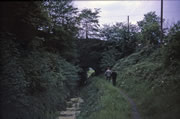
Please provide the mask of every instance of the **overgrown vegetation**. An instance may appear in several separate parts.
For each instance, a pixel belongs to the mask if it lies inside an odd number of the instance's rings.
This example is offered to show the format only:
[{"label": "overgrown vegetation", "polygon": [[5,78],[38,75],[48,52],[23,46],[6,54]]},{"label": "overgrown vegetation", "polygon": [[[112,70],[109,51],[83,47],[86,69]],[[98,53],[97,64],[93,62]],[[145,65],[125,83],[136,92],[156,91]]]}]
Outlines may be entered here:
[{"label": "overgrown vegetation", "polygon": [[144,19],[139,21],[137,25],[129,24],[129,28],[125,23],[120,22],[113,25],[105,25],[99,29],[98,15],[101,9],[90,10],[92,9],[85,9],[80,11],[74,7],[71,0],[51,1],[37,2],[33,1],[27,2],[4,2],[0,3],[0,21],[1,25],[0,30],[0,50],[1,56],[0,63],[0,94],[1,98],[0,107],[1,119],[53,119],[57,117],[57,111],[65,109],[65,102],[71,96],[76,95],[77,81],[80,81],[80,85],[89,84],[82,88],[82,95],[85,100],[85,105],[81,108],[85,110],[80,114],[79,119],[87,118],[90,119],[102,119],[117,118],[121,117],[125,119],[131,118],[129,109],[131,109],[123,97],[119,94],[119,90],[101,79],[102,77],[87,80],[87,71],[91,66],[95,71],[95,75],[100,75],[108,67],[113,67],[118,73],[118,87],[126,91],[137,103],[143,118],[152,119],[167,119],[171,118],[176,119],[180,118],[179,113],[180,100],[179,96],[180,90],[180,84],[179,80],[180,76],[180,22],[178,22],[169,29],[163,29],[163,38],[161,40],[160,19],[154,12],[150,12],[144,15]]},{"label": "overgrown vegetation", "polygon": [[[79,67],[75,65],[76,60],[72,60],[76,57],[75,40],[76,30],[69,30],[71,29],[66,20],[69,19],[69,15],[76,14],[71,12],[76,10],[74,9],[68,9],[73,6],[71,6],[69,1],[64,2],[56,2],[59,4],[55,4],[55,2],[44,2],[46,3],[38,2],[3,2],[0,4],[1,12],[1,18],[0,22],[3,24],[0,30],[0,37],[1,41],[0,46],[1,50],[1,56],[0,63],[1,61],[0,84],[0,94],[1,98],[0,107],[1,119],[10,119],[14,118],[19,119],[53,119],[58,116],[56,112],[64,109],[66,105],[66,101],[69,97],[74,95],[77,84],[77,80],[79,80],[78,72],[81,71]],[[59,8],[60,5],[67,6],[67,9],[63,8],[58,12],[54,12],[53,10]],[[62,23],[57,19],[64,14],[64,23]],[[71,27],[75,27],[75,25],[71,25]],[[49,8],[49,11],[45,10]]]},{"label": "overgrown vegetation", "polygon": [[[146,14],[143,20],[139,22],[139,27],[141,31],[136,33],[136,41],[135,50],[128,55],[122,57],[121,53],[126,53],[119,49],[118,45],[128,45],[118,43],[118,39],[115,39],[116,43],[114,41],[111,37],[114,35],[107,36],[108,40],[106,42],[108,45],[103,51],[101,59],[101,68],[105,68],[108,66],[113,66],[113,69],[118,72],[117,85],[118,88],[124,90],[137,104],[140,114],[144,119],[170,119],[168,118],[176,119],[180,118],[180,112],[179,108],[180,104],[180,100],[179,96],[180,90],[180,80],[179,82],[180,74],[180,69],[179,48],[180,48],[179,37],[180,31],[179,22],[173,25],[169,30],[166,35],[164,33],[164,39],[161,43],[160,38],[160,30],[159,19],[154,12],[149,12],[151,13]],[[82,112],[80,118],[87,116],[87,118],[96,117],[90,116],[98,113],[100,114],[95,116],[101,115],[101,108],[94,112],[90,112],[96,107],[93,107],[95,104],[98,108],[99,105],[103,104],[103,101],[98,99],[95,100],[91,99],[88,91],[92,91],[96,84],[91,83],[92,87],[86,89],[85,97],[84,99],[91,103],[92,107],[90,105],[83,106],[83,110],[88,110]],[[93,97],[97,97],[101,94],[98,93],[104,90],[104,89],[96,91],[92,92]],[[114,33],[120,33],[109,28],[109,32],[111,32],[117,36],[114,38],[122,38]],[[103,97],[109,94],[103,93],[100,95]],[[101,79],[98,78],[101,82],[103,86],[102,76]],[[109,100],[113,100],[114,98],[109,96]],[[104,114],[103,118],[106,118],[108,115]],[[112,118],[115,114],[115,113],[108,118]],[[114,110],[111,114],[116,111]],[[100,85],[96,87],[101,87]],[[110,91],[112,89],[107,89]],[[118,100],[115,101],[118,102]]]},{"label": "overgrown vegetation", "polygon": [[83,110],[78,117],[78,119],[85,119],[83,118],[90,119],[121,119],[119,118],[126,119],[131,119],[131,108],[129,103],[124,98],[121,94],[120,96],[120,91],[104,80],[101,79],[104,77],[95,77],[97,78],[92,78],[88,80],[88,84],[87,86],[83,88],[82,94],[81,94],[85,100],[85,101],[82,105],[82,110]]},{"label": "overgrown vegetation", "polygon": [[179,32],[177,32],[174,38],[170,44],[166,47],[153,50],[153,49],[149,48],[145,48],[140,51],[118,61],[118,62],[113,68],[118,71],[118,86],[127,92],[136,102],[140,111],[145,119],[170,119],[168,118],[176,119],[180,118],[179,113],[180,100],[179,96],[180,90],[180,80],[179,82],[180,74],[179,76],[180,71],[179,58],[178,60],[179,55],[175,53],[177,53],[179,49],[179,43],[177,43],[179,38],[178,36]]}]

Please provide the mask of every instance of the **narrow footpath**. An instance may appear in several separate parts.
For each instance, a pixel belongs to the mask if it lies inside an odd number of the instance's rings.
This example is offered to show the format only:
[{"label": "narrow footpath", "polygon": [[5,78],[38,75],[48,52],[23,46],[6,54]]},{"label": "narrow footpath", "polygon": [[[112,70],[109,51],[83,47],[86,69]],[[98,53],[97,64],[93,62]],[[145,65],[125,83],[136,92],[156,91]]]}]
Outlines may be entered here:
[{"label": "narrow footpath", "polygon": [[124,92],[120,91],[121,95],[123,95],[126,100],[130,103],[132,110],[132,119],[141,119],[140,116],[140,115],[137,109],[136,105],[132,99],[126,94]]},{"label": "narrow footpath", "polygon": [[67,102],[67,106],[68,105],[65,111],[61,111],[60,114],[59,118],[57,119],[76,119],[76,117],[80,112],[80,105],[83,101],[83,99],[79,97],[75,97],[77,98],[71,98],[70,101]]},{"label": "narrow footpath", "polygon": [[[77,97],[75,98],[71,98],[70,101],[67,101],[67,107],[65,111],[61,111],[60,113],[60,117],[59,115],[58,119],[76,119],[77,116],[80,112],[80,104],[84,102],[82,98],[81,97]],[[137,109],[135,102],[129,97],[128,96],[127,94],[120,90],[120,95],[124,95],[122,96],[130,103],[132,110],[132,119],[141,119],[140,115]]]}]

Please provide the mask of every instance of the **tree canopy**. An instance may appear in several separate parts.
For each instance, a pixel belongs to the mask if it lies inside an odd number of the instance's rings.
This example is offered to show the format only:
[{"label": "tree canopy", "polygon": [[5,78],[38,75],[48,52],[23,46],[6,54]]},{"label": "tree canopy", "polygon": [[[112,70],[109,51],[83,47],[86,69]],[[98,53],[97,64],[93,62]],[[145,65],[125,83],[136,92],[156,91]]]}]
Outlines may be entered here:
[{"label": "tree canopy", "polygon": [[97,38],[98,36],[99,27],[98,18],[99,16],[98,15],[100,11],[100,9],[94,9],[94,11],[93,11],[90,9],[83,9],[80,14],[79,16],[80,18],[81,28],[79,36],[80,34],[80,38],[88,39],[89,38]]}]

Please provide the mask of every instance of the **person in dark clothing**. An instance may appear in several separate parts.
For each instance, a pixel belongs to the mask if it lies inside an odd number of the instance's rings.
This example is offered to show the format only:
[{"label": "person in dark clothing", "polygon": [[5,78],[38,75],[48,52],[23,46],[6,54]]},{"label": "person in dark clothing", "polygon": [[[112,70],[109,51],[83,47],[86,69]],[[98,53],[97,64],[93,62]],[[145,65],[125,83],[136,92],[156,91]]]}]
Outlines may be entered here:
[{"label": "person in dark clothing", "polygon": [[111,75],[112,79],[112,82],[114,86],[116,85],[116,81],[117,75],[116,71],[113,71]]}]

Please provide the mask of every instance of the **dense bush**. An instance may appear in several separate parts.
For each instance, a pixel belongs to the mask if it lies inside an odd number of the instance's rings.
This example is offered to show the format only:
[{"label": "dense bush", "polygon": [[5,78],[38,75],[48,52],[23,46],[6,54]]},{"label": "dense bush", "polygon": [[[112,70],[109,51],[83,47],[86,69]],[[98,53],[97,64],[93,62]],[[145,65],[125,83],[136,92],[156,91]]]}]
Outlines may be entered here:
[{"label": "dense bush", "polygon": [[[168,118],[178,119],[180,110],[179,109],[179,98],[178,94],[180,93],[179,87],[180,85],[179,76],[180,70],[179,60],[175,60],[172,62],[176,61],[175,65],[169,65],[165,69],[163,61],[165,53],[167,53],[168,52],[164,52],[164,48],[154,49],[148,47],[145,49],[143,49],[139,52],[134,53],[131,55],[125,58],[119,60],[113,68],[118,72],[117,84],[119,88],[120,88],[126,91],[129,95],[131,97],[135,100],[143,118],[152,119],[170,119]],[[173,50],[176,51],[175,48],[174,46]],[[174,53],[173,56],[177,56]]]},{"label": "dense bush", "polygon": [[72,95],[76,85],[76,81],[79,79],[77,74],[80,69],[69,63],[57,54],[54,54],[46,51],[34,50],[23,50],[22,52],[20,45],[14,40],[16,37],[12,35],[6,35],[1,38],[1,57],[2,55],[1,62],[1,76],[0,80],[1,88],[0,93],[1,91],[1,109],[2,119],[6,118],[7,119],[13,118],[40,119],[47,119],[54,118],[56,110],[62,110],[65,106],[65,100]]},{"label": "dense bush", "polygon": [[[0,79],[0,94],[1,98],[0,107],[0,114],[2,119],[53,119],[57,116],[56,112],[65,108],[65,101],[74,93],[77,79],[79,79],[78,74],[79,68],[72,64],[70,64],[77,62],[72,59],[76,54],[75,45],[74,47],[75,36],[77,32],[75,25],[77,23],[75,19],[68,20],[70,16],[76,14],[76,9],[72,8],[71,1],[47,2],[37,2],[31,1],[27,3],[21,2],[2,2],[0,5],[0,9],[1,17],[0,21],[2,25],[0,29],[0,49],[1,55],[0,62],[1,60]],[[66,6],[54,14],[54,9],[59,9],[61,5]],[[74,24],[68,25],[67,21]],[[66,22],[61,23],[60,19]],[[54,16],[50,16],[53,12]],[[63,13],[63,19],[61,17]],[[67,60],[72,62],[68,62]]]},{"label": "dense bush", "polygon": [[180,48],[180,39],[179,41],[180,37],[180,21],[178,22],[176,23],[178,24],[174,24],[170,29],[166,39],[164,39],[168,42],[167,43],[164,49],[164,63],[165,67],[167,67],[171,65],[178,65],[178,64],[180,60],[180,54],[179,56]]}]

